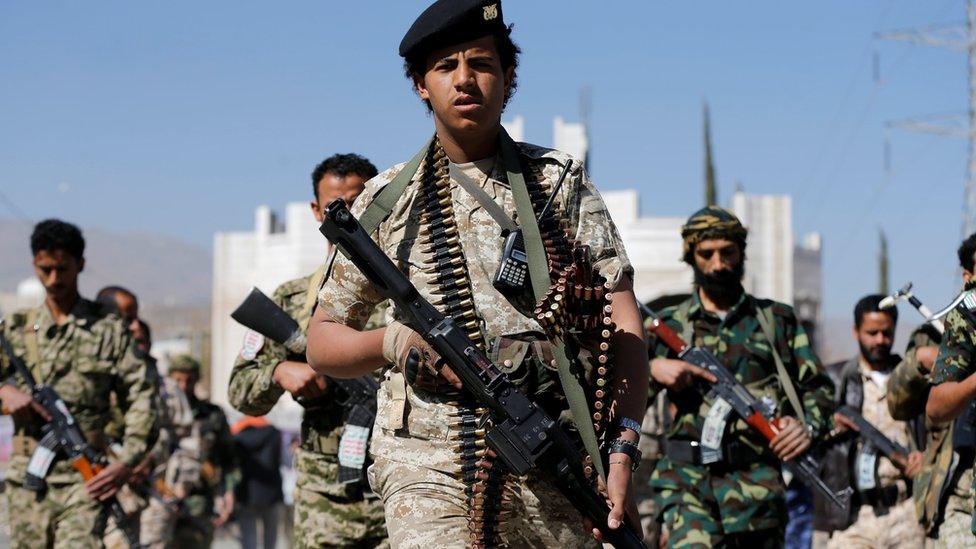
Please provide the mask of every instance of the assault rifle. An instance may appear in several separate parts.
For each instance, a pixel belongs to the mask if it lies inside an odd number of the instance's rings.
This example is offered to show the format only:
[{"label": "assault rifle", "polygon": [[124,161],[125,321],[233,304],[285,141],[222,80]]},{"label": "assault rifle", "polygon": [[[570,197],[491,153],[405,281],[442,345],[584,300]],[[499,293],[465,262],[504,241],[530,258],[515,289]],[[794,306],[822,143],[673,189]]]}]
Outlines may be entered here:
[{"label": "assault rifle", "polygon": [[[688,345],[650,309],[641,304],[641,309],[650,320],[650,330],[669,348],[678,355],[679,359],[697,366],[709,372],[717,378],[716,383],[710,383],[703,379],[696,378],[695,386],[703,395],[726,401],[745,422],[764,436],[769,441],[773,440],[779,431],[778,420],[774,418],[774,411],[767,404],[753,396],[713,354],[703,348]],[[818,464],[808,452],[794,459],[782,463],[785,468],[808,485],[818,490],[839,508],[846,509],[852,491],[849,487],[843,491],[836,493],[829,488],[818,475]]]},{"label": "assault rifle", "polygon": [[907,464],[908,449],[893,441],[880,432],[876,427],[869,422],[859,413],[852,408],[846,405],[838,408],[837,412],[851,420],[858,428],[858,433],[864,440],[872,445],[892,461],[902,466]]},{"label": "assault rifle", "polygon": [[[370,375],[354,379],[341,379],[327,378],[329,384],[339,389],[340,398],[335,401],[348,411],[343,437],[340,443],[340,460],[338,477],[339,483],[354,483],[362,480],[362,464],[355,456],[365,456],[365,450],[377,411],[376,394],[380,384]],[[307,338],[297,322],[275,303],[257,288],[253,288],[248,296],[230,316],[244,326],[282,345],[291,353],[305,361]],[[307,402],[299,396],[297,401],[308,409],[316,408],[316,402]]]},{"label": "assault rifle", "polygon": [[[45,478],[58,453],[66,456],[86,482],[95,476],[105,467],[106,457],[90,445],[67,406],[58,393],[51,386],[37,384],[31,372],[21,358],[16,355],[5,337],[0,332],[0,347],[28,388],[35,403],[44,409],[51,418],[42,428],[43,435],[32,455],[28,465],[24,487],[35,492],[43,491],[46,487]],[[138,537],[129,527],[126,514],[115,496],[103,502],[117,526],[123,533],[130,547],[136,548],[140,546]]]},{"label": "assault rifle", "polygon": [[464,387],[486,410],[491,419],[486,438],[487,444],[505,466],[513,473],[520,476],[537,467],[551,474],[561,492],[584,516],[592,520],[608,542],[619,548],[646,548],[640,538],[626,523],[615,529],[608,528],[609,509],[605,500],[591,485],[584,474],[580,451],[567,434],[535,403],[517,389],[504,372],[488,360],[485,354],[452,319],[441,314],[426,300],[364,230],[341,199],[329,204],[320,231],[359,268],[382,296],[390,299],[415,331],[441,356],[461,380]]}]

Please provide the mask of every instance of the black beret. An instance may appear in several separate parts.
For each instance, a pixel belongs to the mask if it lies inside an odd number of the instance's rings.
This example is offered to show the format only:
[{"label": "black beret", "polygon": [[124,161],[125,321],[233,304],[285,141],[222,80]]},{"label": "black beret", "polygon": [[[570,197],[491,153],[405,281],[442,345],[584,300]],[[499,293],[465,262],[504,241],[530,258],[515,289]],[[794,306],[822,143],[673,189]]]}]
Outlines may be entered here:
[{"label": "black beret", "polygon": [[432,49],[462,42],[488,35],[507,31],[503,18],[501,0],[437,0],[424,11],[414,22],[401,41],[399,48],[399,56],[406,57],[418,52],[421,48]]}]

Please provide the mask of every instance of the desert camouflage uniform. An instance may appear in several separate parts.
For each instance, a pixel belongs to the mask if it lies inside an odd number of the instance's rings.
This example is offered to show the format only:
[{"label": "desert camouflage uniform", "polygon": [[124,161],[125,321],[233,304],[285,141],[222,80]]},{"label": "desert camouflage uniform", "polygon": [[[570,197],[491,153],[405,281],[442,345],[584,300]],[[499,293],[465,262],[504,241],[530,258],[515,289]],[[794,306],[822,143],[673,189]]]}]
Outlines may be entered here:
[{"label": "desert camouflage uniform", "polygon": [[[214,506],[217,498],[228,491],[232,492],[241,479],[239,463],[225,414],[220,407],[188,395],[193,415],[193,424],[190,435],[181,440],[180,449],[170,458],[180,470],[178,476],[184,479],[187,495],[182,501],[174,529],[175,533],[170,547],[181,549],[210,547],[214,533],[212,522],[215,515]],[[196,482],[188,480],[198,471]]]},{"label": "desert camouflage uniform", "polygon": [[176,382],[167,377],[161,377],[158,398],[159,407],[162,413],[159,439],[150,453],[150,476],[144,488],[148,496],[148,505],[140,517],[140,542],[148,549],[163,549],[173,537],[183,499],[193,484],[199,481],[199,467],[187,467],[186,463],[197,463],[192,457],[192,448],[199,443],[192,439],[193,413],[189,400]]},{"label": "desert camouflage uniform", "polygon": [[[379,391],[379,411],[371,447],[374,463],[369,469],[370,486],[384,499],[387,526],[392,547],[465,547],[468,539],[468,509],[462,472],[457,460],[459,428],[448,425],[451,416],[460,413],[453,397],[406,386],[402,374],[390,370]],[[516,211],[511,190],[499,163],[489,161],[451,167],[450,196],[474,303],[489,350],[500,336],[518,340],[512,366],[506,368],[514,378],[525,380],[530,397],[554,401],[565,409],[555,373],[523,358],[532,341],[543,339],[539,323],[518,310],[491,285],[503,244],[498,224],[475,199],[456,184],[457,169],[479,184],[510,217]],[[552,186],[567,162],[574,164],[555,202],[556,217],[567,219],[572,238],[590,246],[595,265],[612,284],[632,270],[602,199],[578,163],[563,153],[519,142],[524,174],[540,172]],[[510,504],[511,514],[498,526],[501,539],[512,547],[590,547],[596,545],[570,502],[556,490],[553,483],[534,472],[516,482],[516,491]],[[419,229],[418,201],[423,164],[373,237],[426,298],[433,303],[435,285],[423,271],[431,260],[416,243]],[[383,299],[353,264],[339,254],[331,277],[319,295],[319,304],[334,320],[361,329],[374,306]],[[401,166],[397,166],[370,180],[351,212],[359,217],[378,190],[395,178]],[[387,318],[403,321],[394,310]]]},{"label": "desert camouflage uniform", "polygon": [[[671,547],[705,547],[722,544],[746,543],[761,546],[782,546],[787,514],[780,463],[762,436],[732,412],[726,427],[722,444],[738,439],[757,457],[736,468],[720,463],[706,466],[675,462],[666,456],[659,461],[651,482],[658,496]],[[833,387],[810,346],[807,336],[789,306],[744,294],[723,320],[703,308],[696,291],[687,301],[662,311],[662,319],[677,333],[714,353],[755,396],[772,398],[780,415],[799,416],[791,408],[778,380],[769,342],[756,319],[760,309],[771,311],[777,350],[799,394],[808,424],[815,437],[826,428],[832,406]],[[667,391],[677,410],[668,435],[669,440],[699,441],[710,404],[694,388],[677,392]],[[662,342],[658,342],[654,353],[659,357],[674,357]]]},{"label": "desert camouflage uniform", "polygon": [[[915,513],[914,504],[909,497],[908,490],[909,482],[899,468],[887,456],[877,455],[874,472],[877,488],[894,487],[898,493],[897,503],[884,510],[877,510],[863,499],[854,499],[861,502],[853,523],[844,530],[834,532],[829,541],[828,547],[832,549],[845,549],[851,547],[881,548],[920,547],[924,544],[924,530],[918,522]],[[860,377],[863,397],[860,412],[864,419],[892,441],[912,451],[916,450],[910,424],[893,418],[889,412],[886,400],[888,384],[878,385],[871,375],[870,367],[859,360],[856,367]],[[859,437],[853,452],[855,456],[864,445],[864,440]],[[851,477],[852,488],[858,489],[856,477]],[[897,355],[892,355],[892,361],[898,360]],[[843,376],[851,375],[846,368]],[[845,402],[846,396],[842,394],[841,403]]]},{"label": "desert camouflage uniform", "polygon": [[[945,511],[941,522],[938,526],[938,547],[976,547],[976,537],[973,532],[973,465],[972,456],[967,456],[964,462],[960,462],[945,489],[948,494],[945,504]],[[976,371],[976,331],[960,310],[953,310],[945,319],[945,332],[934,368],[933,386],[948,381],[961,382]],[[972,289],[972,282],[966,288]]]},{"label": "desert camouflage uniform", "polygon": [[[133,467],[141,460],[154,439],[157,413],[151,405],[154,385],[148,376],[146,363],[134,354],[130,337],[117,316],[107,313],[96,303],[79,298],[65,322],[58,326],[45,305],[15,313],[4,322],[3,331],[17,355],[22,357],[38,383],[49,385],[60,394],[90,442],[104,452],[106,442],[103,431],[110,414],[110,395],[114,393],[123,412],[124,432],[117,460]],[[107,515],[103,506],[88,497],[81,475],[63,458],[56,460],[47,475],[47,490],[40,499],[22,485],[33,448],[40,435],[41,421],[25,423],[15,421],[14,451],[6,471],[6,491],[11,522],[11,542],[13,547],[38,547],[51,546],[69,548],[100,547]],[[4,355],[0,360],[2,376],[26,392],[26,385],[14,371]]]},{"label": "desert camouflage uniform", "polygon": [[[938,534],[938,527],[943,517],[949,479],[953,473],[952,422],[940,424],[930,422],[926,416],[925,424],[926,434],[923,467],[913,481],[913,496],[917,518],[924,528],[928,536],[933,537]],[[943,336],[930,325],[924,325],[913,332],[903,360],[894,369],[889,380],[887,398],[889,411],[894,419],[907,420],[924,415],[933,376],[920,366],[916,355],[918,347],[939,346]]]},{"label": "desert camouflage uniform", "polygon": [[[296,472],[294,537],[296,546],[302,548],[336,546],[377,547],[385,545],[386,531],[382,504],[375,495],[359,483],[343,484],[338,482],[338,449],[344,422],[344,408],[334,401],[335,395],[328,387],[327,392],[315,406],[305,411],[302,424],[302,445],[296,450],[295,461]],[[246,414],[256,416],[268,414],[285,390],[273,380],[273,372],[278,363],[291,359],[304,362],[304,357],[291,356],[283,345],[261,338],[264,342],[253,358],[238,357],[231,375],[228,393],[231,405]],[[321,280],[320,276],[312,275],[284,283],[274,291],[273,300],[303,327],[307,327],[311,312],[306,303],[310,285]]]}]

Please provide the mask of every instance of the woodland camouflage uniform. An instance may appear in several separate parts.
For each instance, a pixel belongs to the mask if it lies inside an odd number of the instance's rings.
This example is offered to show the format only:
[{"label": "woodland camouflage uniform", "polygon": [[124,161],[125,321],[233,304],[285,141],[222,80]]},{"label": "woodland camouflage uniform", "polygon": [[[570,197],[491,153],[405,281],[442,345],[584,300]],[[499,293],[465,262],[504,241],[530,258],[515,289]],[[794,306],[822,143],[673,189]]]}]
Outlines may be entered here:
[{"label": "woodland camouflage uniform", "polygon": [[[926,417],[925,423],[926,437],[924,458],[922,468],[913,481],[913,496],[917,518],[929,536],[935,536],[944,513],[947,483],[953,471],[952,422],[940,424],[932,422]],[[894,419],[906,421],[924,414],[932,381],[932,374],[921,367],[917,358],[917,349],[921,347],[939,346],[943,336],[931,325],[925,324],[912,333],[904,358],[893,371],[888,381],[887,400],[889,411]]]},{"label": "woodland camouflage uniform", "polygon": [[[699,465],[673,460],[666,455],[659,461],[651,479],[670,538],[670,547],[709,547],[722,544],[748,543],[759,546],[782,546],[787,514],[780,460],[767,448],[769,442],[732,412],[725,429],[722,445],[735,444],[748,459],[740,459],[738,466],[722,462],[709,465]],[[771,320],[776,349],[800,397],[806,422],[815,438],[827,427],[832,406],[833,385],[825,373],[791,307],[744,293],[723,319],[703,308],[697,289],[687,300],[662,312],[661,319],[686,341],[710,351],[758,398],[768,398],[777,405],[777,415],[801,416],[790,405],[778,377],[769,341],[756,318],[762,314]],[[731,212],[717,207],[708,207],[694,214],[684,228],[685,258],[690,261],[695,244],[709,238],[723,238],[740,242],[744,250],[745,230]],[[711,402],[706,401],[696,389],[690,388],[678,392],[668,391],[668,399],[677,408],[667,436],[669,441],[699,441]],[[663,342],[657,342],[652,355],[663,358],[676,358]],[[664,388],[652,382],[653,394]]]},{"label": "woodland camouflage uniform", "polygon": [[[938,547],[976,547],[973,526],[973,456],[971,455],[962,456],[946,487],[945,510],[938,528]],[[949,313],[945,320],[945,332],[934,368],[933,386],[948,381],[961,382],[976,371],[976,329],[964,313],[958,308]],[[966,285],[967,291],[976,288],[976,283],[971,282]]]},{"label": "woodland camouflage uniform", "polygon": [[[15,313],[6,319],[2,327],[4,337],[10,342],[15,354],[23,359],[38,383],[49,385],[62,397],[89,442],[102,452],[106,450],[105,425],[110,417],[111,393],[122,412],[123,424],[120,449],[115,458],[131,467],[140,462],[155,438],[156,411],[152,405],[154,386],[145,361],[136,356],[130,336],[116,315],[108,313],[97,303],[80,297],[63,324],[57,325],[45,304]],[[81,476],[66,459],[56,459],[48,474],[46,491],[41,496],[23,487],[27,464],[41,434],[41,420],[22,422],[16,419],[13,452],[6,473],[6,493],[11,530],[11,542],[14,547],[100,547],[106,516],[103,507],[88,496]],[[27,393],[26,384],[13,370],[6,355],[0,357],[1,377]]]},{"label": "woodland camouflage uniform", "polygon": [[[385,546],[386,532],[382,502],[360,483],[338,483],[338,449],[344,423],[344,408],[335,401],[335,392],[327,386],[326,394],[303,414],[301,445],[296,451],[295,464],[297,472],[294,533],[296,547],[305,548],[336,546],[376,547]],[[231,404],[245,414],[259,416],[268,414],[285,390],[272,379],[276,365],[286,360],[305,361],[305,357],[293,357],[283,345],[254,334],[248,334],[262,341],[252,359],[245,351],[238,357],[231,375],[228,393]],[[312,312],[308,302],[310,285],[317,287],[321,276],[312,275],[280,284],[272,296],[272,300],[303,327],[307,327]],[[370,328],[383,325],[375,319]],[[311,299],[315,300],[316,292],[312,289]]]}]

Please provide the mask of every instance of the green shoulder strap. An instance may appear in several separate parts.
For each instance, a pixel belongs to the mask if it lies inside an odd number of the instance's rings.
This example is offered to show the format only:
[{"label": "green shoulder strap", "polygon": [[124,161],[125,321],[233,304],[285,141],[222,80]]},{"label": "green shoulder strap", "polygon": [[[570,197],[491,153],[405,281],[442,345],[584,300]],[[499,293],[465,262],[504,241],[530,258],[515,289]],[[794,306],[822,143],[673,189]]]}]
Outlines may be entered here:
[{"label": "green shoulder strap", "polygon": [[[514,142],[503,128],[500,137],[500,151],[508,182],[511,187],[528,259],[530,278],[536,302],[540,302],[548,290],[550,280],[546,254],[538,225],[522,172],[517,149]],[[553,351],[560,383],[567,398],[572,416],[585,448],[593,459],[594,465],[602,478],[606,477],[594,428],[590,419],[590,412],[584,391],[578,380],[571,372],[571,364],[564,343],[560,341],[554,347]]]},{"label": "green shoulder strap", "polygon": [[805,413],[795,387],[777,350],[775,332],[773,326],[772,311],[768,308],[758,307],[759,311],[757,315],[757,319],[764,334],[770,345],[771,351],[777,371],[777,375],[790,403],[801,422],[805,423]]}]

